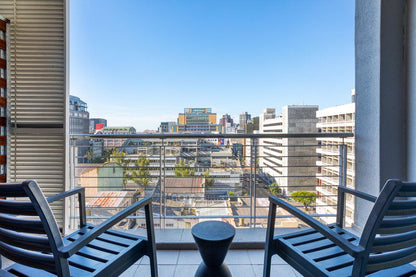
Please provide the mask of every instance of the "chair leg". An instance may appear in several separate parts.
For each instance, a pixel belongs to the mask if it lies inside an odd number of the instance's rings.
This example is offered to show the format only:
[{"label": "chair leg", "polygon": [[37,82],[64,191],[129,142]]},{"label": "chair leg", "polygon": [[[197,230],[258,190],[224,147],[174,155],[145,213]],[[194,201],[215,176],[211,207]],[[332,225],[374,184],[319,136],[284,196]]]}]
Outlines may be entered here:
[{"label": "chair leg", "polygon": [[151,204],[149,204],[145,206],[146,223],[147,229],[148,249],[148,255],[150,260],[151,274],[152,277],[158,277],[157,261],[156,252],[156,248],[154,231],[153,218],[152,208]]},{"label": "chair leg", "polygon": [[266,235],[265,249],[264,260],[264,264],[263,277],[268,277],[270,276],[271,264],[271,258],[274,252],[273,243],[274,231],[275,227],[276,209],[276,205],[274,204],[270,201],[269,207],[268,220],[268,225]]},{"label": "chair leg", "polygon": [[152,257],[150,257],[151,276],[154,277],[158,277],[158,272],[156,258],[156,251],[153,251]]},{"label": "chair leg", "polygon": [[271,258],[272,256],[269,251],[266,250],[265,254],[264,263],[263,273],[263,277],[270,277],[271,265]]}]

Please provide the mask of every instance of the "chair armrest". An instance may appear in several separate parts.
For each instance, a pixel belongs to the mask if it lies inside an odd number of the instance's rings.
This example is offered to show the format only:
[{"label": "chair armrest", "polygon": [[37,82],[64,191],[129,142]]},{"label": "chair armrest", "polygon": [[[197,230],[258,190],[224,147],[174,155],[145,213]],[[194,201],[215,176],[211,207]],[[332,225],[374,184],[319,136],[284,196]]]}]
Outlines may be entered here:
[{"label": "chair armrest", "polygon": [[270,202],[284,209],[304,222],[322,234],[344,250],[351,255],[356,257],[365,250],[361,246],[353,244],[333,231],[327,226],[290,204],[282,200],[275,196],[269,196]]},{"label": "chair armrest", "polygon": [[50,203],[60,200],[73,195],[78,194],[79,210],[80,223],[80,227],[82,227],[86,226],[86,219],[85,198],[85,188],[83,187],[78,187],[64,192],[63,192],[47,198],[47,202]]},{"label": "chair armrest", "polygon": [[67,258],[73,255],[83,247],[100,235],[122,220],[128,216],[132,213],[145,206],[151,205],[153,197],[149,196],[137,202],[120,212],[114,215],[108,219],[104,222],[96,226],[87,233],[80,239],[70,244],[59,249],[59,252],[62,257]]},{"label": "chair armrest", "polygon": [[85,193],[85,188],[83,187],[78,187],[71,190],[66,191],[49,197],[48,196],[47,201],[48,203],[52,203],[56,201],[60,200],[73,195],[76,194],[80,195],[84,195]]},{"label": "chair armrest", "polygon": [[374,196],[366,193],[349,188],[348,187],[338,186],[338,189],[343,191],[345,192],[361,198],[365,200],[367,200],[374,203],[377,199],[378,198]]}]

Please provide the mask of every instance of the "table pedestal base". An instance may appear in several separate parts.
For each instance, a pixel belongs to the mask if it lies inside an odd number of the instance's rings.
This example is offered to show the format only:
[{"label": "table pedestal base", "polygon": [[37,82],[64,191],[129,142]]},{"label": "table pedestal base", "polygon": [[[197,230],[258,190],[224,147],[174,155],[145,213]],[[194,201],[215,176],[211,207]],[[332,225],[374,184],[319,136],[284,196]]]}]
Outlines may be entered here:
[{"label": "table pedestal base", "polygon": [[230,271],[225,263],[223,263],[219,266],[217,267],[208,267],[203,261],[198,268],[195,274],[195,277],[230,277],[232,276]]}]

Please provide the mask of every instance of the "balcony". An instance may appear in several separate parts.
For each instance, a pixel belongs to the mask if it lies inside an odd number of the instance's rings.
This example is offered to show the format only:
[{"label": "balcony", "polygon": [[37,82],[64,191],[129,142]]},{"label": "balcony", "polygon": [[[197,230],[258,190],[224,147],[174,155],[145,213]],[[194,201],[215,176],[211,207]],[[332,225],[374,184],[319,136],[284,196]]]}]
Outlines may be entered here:
[{"label": "balcony", "polygon": [[[263,228],[267,227],[268,197],[271,192],[289,199],[291,194],[296,191],[309,191],[316,192],[322,178],[331,179],[327,186],[335,187],[347,180],[338,169],[329,176],[320,174],[323,169],[340,168],[341,164],[323,165],[317,163],[325,154],[320,151],[319,138],[344,138],[353,136],[347,133],[337,134],[269,134],[233,134],[227,135],[203,134],[105,135],[73,135],[71,139],[71,155],[70,170],[71,187],[82,186],[86,188],[88,219],[96,223],[101,221],[138,199],[148,195],[153,195],[155,222],[155,228],[163,230],[172,229],[189,229],[198,222],[212,219],[225,221],[241,230]],[[278,211],[278,228],[297,228],[305,226],[283,211]],[[137,214],[125,222],[121,229],[140,230],[144,226],[143,215]],[[77,207],[75,202],[71,202],[69,208],[70,212],[69,229],[76,227],[77,218],[76,213]],[[311,204],[307,211],[317,218],[325,218],[330,221],[334,214],[325,213],[317,214],[316,204]],[[87,152],[79,146],[81,140],[90,142],[92,151]],[[338,151],[337,161],[346,162],[347,154]],[[318,190],[317,199],[324,199],[335,195],[324,195]],[[271,141],[285,139],[286,143],[275,145]],[[340,144],[332,144],[333,149],[344,147],[347,151],[347,146]],[[120,142],[117,147],[106,143],[107,140]],[[302,203],[291,200],[297,207],[303,207]],[[280,164],[272,164],[272,159],[280,159]],[[250,242],[261,242],[264,238],[255,238]],[[274,188],[273,184],[278,184],[278,188]],[[326,207],[318,207],[322,211]],[[269,151],[277,148],[279,151]]]},{"label": "balcony", "polygon": [[[405,5],[403,1],[356,1],[355,80],[357,111],[355,125],[346,118],[341,128],[354,128],[357,138],[332,136],[312,137],[317,140],[316,152],[312,151],[304,155],[315,160],[314,164],[302,164],[290,150],[311,147],[294,144],[276,146],[276,154],[281,155],[278,159],[265,156],[265,146],[263,137],[247,135],[231,138],[241,140],[240,146],[227,156],[209,154],[213,147],[204,148],[206,143],[198,142],[202,137],[190,137],[198,143],[187,146],[188,152],[175,150],[183,145],[168,142],[176,137],[159,136],[118,137],[112,141],[114,147],[121,141],[131,139],[155,140],[154,145],[141,145],[128,162],[119,166],[112,166],[106,163],[117,163],[118,154],[108,156],[98,163],[90,163],[101,155],[88,157],[87,153],[79,154],[77,146],[71,147],[68,172],[67,137],[69,52],[67,25],[69,17],[67,1],[33,2],[5,0],[1,4],[1,28],[1,50],[0,65],[3,70],[1,80],[1,180],[16,181],[31,178],[39,180],[47,196],[78,185],[86,186],[90,192],[88,221],[101,221],[127,204],[146,195],[154,195],[161,276],[185,275],[195,267],[193,260],[199,258],[195,251],[187,249],[161,250],[177,247],[190,248],[192,243],[188,230],[197,222],[213,218],[229,222],[237,228],[237,238],[228,258],[232,272],[236,275],[254,271],[254,277],[262,265],[262,250],[254,250],[264,238],[265,216],[267,212],[267,196],[273,182],[279,183],[283,196],[288,197],[295,189],[316,190],[318,202],[308,207],[308,212],[320,220],[327,221],[333,218],[333,204],[325,206],[325,198],[336,199],[334,195],[324,195],[326,186],[335,188],[348,180],[344,170],[335,170],[330,174],[323,174],[321,169],[327,165],[319,162],[322,155],[333,154],[338,157],[339,164],[328,166],[340,169],[346,157],[354,163],[357,152],[357,182],[352,182],[360,190],[376,195],[387,178],[415,180],[415,166],[416,149],[413,142],[416,133],[415,116],[414,53],[415,45],[414,19],[416,12],[414,4]],[[57,220],[68,232],[78,221],[74,211],[77,207],[74,202],[53,206]],[[301,223],[279,210],[277,223],[279,232],[288,228],[303,228]],[[357,210],[353,223],[362,227],[370,207],[358,201],[348,206]],[[141,233],[142,214],[137,214],[117,227]],[[147,260],[142,260],[126,272],[126,276],[148,270],[144,265]],[[357,141],[356,151],[341,156],[337,148]],[[332,153],[321,151],[319,142],[330,142],[338,145]],[[281,275],[297,274],[280,261],[275,261]],[[104,142],[108,137],[72,137],[72,142],[80,140]],[[133,164],[143,155],[150,163],[140,167]],[[192,176],[175,176],[175,167],[180,171],[194,172]],[[325,122],[318,126],[335,128],[334,123]],[[285,138],[270,133],[269,140]],[[225,152],[226,145],[220,145],[217,152]],[[291,165],[284,165],[290,159],[297,161]],[[292,203],[302,208],[302,204],[291,199]],[[174,182],[183,177],[183,185]],[[213,140],[228,137],[212,136]],[[307,173],[295,174],[304,168]],[[184,142],[186,136],[176,138]],[[183,189],[189,191],[183,197]],[[298,184],[302,178],[306,181]]]}]

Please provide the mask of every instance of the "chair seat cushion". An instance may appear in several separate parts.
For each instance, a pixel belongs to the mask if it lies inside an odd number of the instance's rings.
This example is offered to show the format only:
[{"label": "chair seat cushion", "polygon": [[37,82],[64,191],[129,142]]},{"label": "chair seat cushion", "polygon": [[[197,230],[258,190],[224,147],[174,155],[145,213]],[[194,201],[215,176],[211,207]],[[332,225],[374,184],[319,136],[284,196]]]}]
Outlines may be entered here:
[{"label": "chair seat cushion", "polygon": [[[89,276],[116,276],[123,272],[135,262],[146,254],[147,248],[147,241],[145,238],[131,234],[113,230],[108,230],[99,236],[68,259],[71,275],[76,277]],[[18,273],[29,276],[55,276],[45,271],[17,264],[14,264],[4,270],[17,276],[22,276],[15,273]],[[88,225],[63,238],[65,244],[70,244],[88,234],[94,226]]]},{"label": "chair seat cushion", "polygon": [[[334,276],[338,277],[351,275],[354,258],[348,254],[341,248],[337,246],[330,240],[314,229],[310,228],[299,232],[277,236],[273,240],[275,244],[276,253],[297,270],[305,276]],[[334,225],[330,225],[329,227],[336,233],[354,244],[358,244],[359,238],[351,233]],[[389,271],[390,276],[400,276],[394,273],[405,271],[406,274],[415,268],[413,266],[408,265],[378,272],[377,275],[385,271]]]}]

